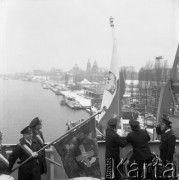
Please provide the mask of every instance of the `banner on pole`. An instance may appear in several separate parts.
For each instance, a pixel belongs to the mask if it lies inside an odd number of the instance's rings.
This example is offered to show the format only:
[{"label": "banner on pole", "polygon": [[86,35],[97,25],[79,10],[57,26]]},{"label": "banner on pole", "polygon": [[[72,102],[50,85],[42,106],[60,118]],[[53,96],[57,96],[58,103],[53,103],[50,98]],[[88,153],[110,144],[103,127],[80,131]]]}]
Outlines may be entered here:
[{"label": "banner on pole", "polygon": [[54,144],[55,147],[61,158],[65,172],[69,179],[80,177],[91,177],[100,179],[101,177],[101,173],[99,163],[98,148],[96,136],[95,121],[94,117],[88,121],[81,126],[80,125],[78,126],[72,131],[59,141]]}]

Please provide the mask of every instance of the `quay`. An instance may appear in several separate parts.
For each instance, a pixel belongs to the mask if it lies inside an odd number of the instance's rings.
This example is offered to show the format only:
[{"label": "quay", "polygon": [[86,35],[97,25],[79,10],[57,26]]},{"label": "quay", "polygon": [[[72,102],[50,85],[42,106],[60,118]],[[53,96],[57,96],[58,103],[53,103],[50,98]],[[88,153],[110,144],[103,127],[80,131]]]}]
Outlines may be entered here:
[{"label": "quay", "polygon": [[[62,83],[55,81],[47,81],[43,83],[48,84],[50,90],[56,94],[57,95],[61,95],[65,98],[64,99],[72,98],[73,99],[73,103],[72,104],[76,102],[77,105],[78,103],[78,108],[73,108],[73,105],[72,105],[67,102],[66,105],[68,106],[73,109],[85,109],[89,108],[94,105],[95,103],[98,107],[100,102],[101,104],[102,98],[102,96],[104,88],[104,84],[96,83],[92,83],[88,82],[85,78],[85,80],[81,82],[77,85],[76,86],[74,85],[70,87],[61,82]],[[59,104],[65,105],[63,102]]]},{"label": "quay", "polygon": [[[82,90],[72,91],[68,89],[61,85],[49,83],[45,82],[47,83],[44,83],[49,89],[57,95],[60,95],[64,97],[64,99],[73,98],[77,105],[78,104],[79,104],[78,108],[73,108],[73,106],[68,104],[67,102],[66,105],[73,109],[85,109],[90,108],[92,104],[92,100],[93,98],[88,97],[84,95],[84,91]],[[66,104],[64,103],[60,103],[64,105]],[[44,86],[43,87],[44,89]]]},{"label": "quay", "polygon": [[80,93],[80,91],[73,92],[71,91],[61,91],[61,95],[65,97],[73,97],[78,103],[79,101],[79,103],[82,107],[84,109],[89,108],[91,105],[91,99],[84,97],[82,93]]},{"label": "quay", "polygon": [[57,95],[61,95],[61,91],[57,88],[50,86],[50,88],[49,89],[55,93]]}]

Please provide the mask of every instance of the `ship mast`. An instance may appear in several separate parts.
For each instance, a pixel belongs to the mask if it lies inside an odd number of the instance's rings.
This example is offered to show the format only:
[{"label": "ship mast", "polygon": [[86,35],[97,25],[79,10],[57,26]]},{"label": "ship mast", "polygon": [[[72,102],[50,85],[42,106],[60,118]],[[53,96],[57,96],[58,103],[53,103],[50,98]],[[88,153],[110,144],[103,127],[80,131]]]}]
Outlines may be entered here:
[{"label": "ship mast", "polygon": [[[117,117],[119,118],[121,126],[121,130],[123,131],[124,130],[123,125],[122,119],[121,116],[122,118],[121,113],[122,113],[121,106],[121,102],[120,89],[120,85],[119,87],[120,82],[119,84],[120,78],[120,74],[118,71],[119,77],[117,84],[117,93],[116,91],[117,95]],[[111,16],[109,20],[110,22],[110,24],[112,31],[113,44],[117,45],[116,44],[116,38],[114,30],[114,20],[112,16]],[[118,127],[119,129],[119,126]]]}]

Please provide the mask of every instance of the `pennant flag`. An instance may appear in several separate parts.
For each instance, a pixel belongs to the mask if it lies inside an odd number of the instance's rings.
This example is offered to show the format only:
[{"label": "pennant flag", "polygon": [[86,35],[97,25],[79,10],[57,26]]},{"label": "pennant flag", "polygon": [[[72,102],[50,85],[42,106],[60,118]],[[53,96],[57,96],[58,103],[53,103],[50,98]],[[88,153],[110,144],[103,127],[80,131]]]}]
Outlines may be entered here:
[{"label": "pennant flag", "polygon": [[96,139],[95,118],[87,120],[87,121],[82,123],[82,125],[78,125],[74,130],[69,132],[66,136],[56,143],[54,145],[61,158],[65,172],[69,179],[77,178],[82,177],[89,177],[101,179],[101,173],[99,164],[98,147],[97,141]]},{"label": "pennant flag", "polygon": [[106,80],[106,84],[105,88],[102,102],[101,107],[102,108],[105,106],[107,110],[104,113],[104,111],[95,119],[101,124],[102,128],[106,129],[107,127],[107,122],[110,118],[115,117],[119,115],[121,110],[120,99],[121,98],[119,94],[119,75],[118,58],[118,54],[117,52],[116,41],[114,37],[113,48],[112,57],[111,61],[110,70],[108,73],[108,76]]}]

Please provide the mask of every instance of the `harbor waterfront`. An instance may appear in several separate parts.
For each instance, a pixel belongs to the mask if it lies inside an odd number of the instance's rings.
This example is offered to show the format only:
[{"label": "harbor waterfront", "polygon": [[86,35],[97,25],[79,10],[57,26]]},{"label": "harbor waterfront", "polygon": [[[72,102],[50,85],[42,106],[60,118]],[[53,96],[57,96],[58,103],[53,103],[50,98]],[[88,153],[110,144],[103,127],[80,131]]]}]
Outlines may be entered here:
[{"label": "harbor waterfront", "polygon": [[50,142],[56,138],[64,134],[67,128],[66,123],[70,121],[74,121],[75,122],[81,119],[85,119],[89,117],[89,115],[85,110],[81,110],[75,111],[71,109],[66,106],[61,106],[60,103],[62,96],[58,96],[54,93],[47,89],[43,89],[40,83],[18,80],[14,80],[10,79],[8,80],[0,79],[0,129],[3,133],[3,143],[10,144],[14,144],[18,143],[20,136],[21,138],[20,132],[24,127],[28,125],[33,118],[38,117],[42,120],[44,137],[46,142]]}]

